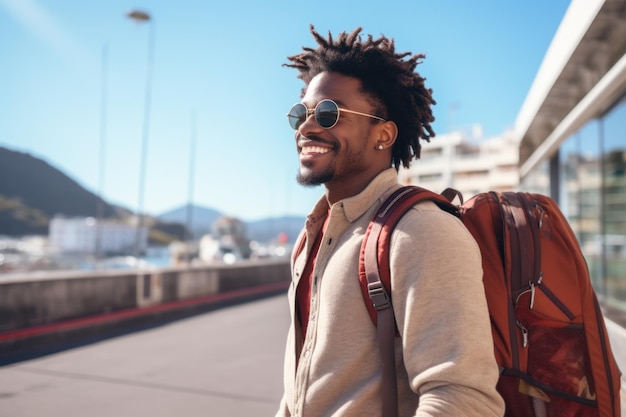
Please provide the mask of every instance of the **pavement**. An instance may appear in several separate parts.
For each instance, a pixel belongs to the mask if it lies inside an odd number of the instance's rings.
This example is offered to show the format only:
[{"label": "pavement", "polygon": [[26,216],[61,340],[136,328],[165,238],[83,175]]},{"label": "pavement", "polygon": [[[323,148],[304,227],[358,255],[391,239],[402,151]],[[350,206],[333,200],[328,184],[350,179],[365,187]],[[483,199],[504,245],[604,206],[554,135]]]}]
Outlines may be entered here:
[{"label": "pavement", "polygon": [[157,327],[34,359],[0,367],[0,417],[74,417],[83,416],[98,417],[247,416],[274,416],[282,393],[282,362],[289,316],[285,295],[280,295],[253,302],[231,306]]},{"label": "pavement", "polygon": [[[289,317],[285,295],[281,294],[256,301],[230,306],[156,327],[41,357],[0,367],[0,417],[75,417],[88,415],[92,417],[136,417],[146,415],[153,417],[260,416],[274,416],[282,391],[282,360]],[[612,346],[621,369],[626,371],[626,330],[615,322],[607,320]],[[622,416],[626,417],[626,383],[622,381]]]}]

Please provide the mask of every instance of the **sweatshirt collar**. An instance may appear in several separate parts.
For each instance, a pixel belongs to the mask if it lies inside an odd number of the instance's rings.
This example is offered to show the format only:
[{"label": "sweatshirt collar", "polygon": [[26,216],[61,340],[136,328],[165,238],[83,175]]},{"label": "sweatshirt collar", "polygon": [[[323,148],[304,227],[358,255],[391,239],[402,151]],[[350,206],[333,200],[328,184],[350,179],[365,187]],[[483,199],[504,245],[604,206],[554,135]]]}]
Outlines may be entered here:
[{"label": "sweatshirt collar", "polygon": [[[397,173],[394,168],[388,168],[376,176],[367,186],[363,191],[356,195],[344,199],[337,202],[333,205],[333,209],[341,209],[346,219],[351,223],[355,221],[359,218],[373,206],[378,207],[391,192],[401,186],[398,182]],[[310,222],[315,223],[325,218],[328,212],[329,204],[325,194],[317,203],[308,218]]]},{"label": "sweatshirt collar", "polygon": [[337,203],[341,203],[346,217],[349,222],[354,222],[359,218],[373,206],[379,207],[390,192],[391,188],[395,189],[398,185],[397,171],[393,168],[388,168],[375,177],[362,192],[354,196],[347,198]]}]

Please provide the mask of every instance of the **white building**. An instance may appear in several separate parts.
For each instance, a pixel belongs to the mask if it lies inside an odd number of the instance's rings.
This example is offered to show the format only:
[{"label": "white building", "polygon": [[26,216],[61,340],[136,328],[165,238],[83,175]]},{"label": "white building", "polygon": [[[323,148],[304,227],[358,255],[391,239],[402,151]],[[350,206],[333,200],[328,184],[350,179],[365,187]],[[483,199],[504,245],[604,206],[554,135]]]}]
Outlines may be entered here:
[{"label": "white building", "polygon": [[407,169],[402,168],[399,173],[401,183],[418,185],[436,192],[440,192],[449,187],[454,188],[461,192],[466,199],[477,193],[487,191],[508,191],[517,190],[519,183],[518,165],[519,155],[519,145],[514,136],[512,130],[497,137],[481,140],[472,140],[459,131],[434,137],[431,142],[422,144],[421,158],[413,162],[411,168]]},{"label": "white building", "polygon": [[[51,249],[63,252],[92,253],[133,253],[138,231],[135,226],[107,220],[99,221],[91,217],[68,218],[59,216],[55,216],[50,222],[49,229],[49,244]],[[139,232],[139,252],[145,252],[147,246],[148,230],[144,226]]]}]

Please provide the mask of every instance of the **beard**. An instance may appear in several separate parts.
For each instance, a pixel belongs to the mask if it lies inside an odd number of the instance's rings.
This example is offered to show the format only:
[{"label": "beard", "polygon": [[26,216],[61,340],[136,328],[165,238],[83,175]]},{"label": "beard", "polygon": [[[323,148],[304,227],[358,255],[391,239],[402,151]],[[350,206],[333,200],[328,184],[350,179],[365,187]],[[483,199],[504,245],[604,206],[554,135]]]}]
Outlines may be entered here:
[{"label": "beard", "polygon": [[334,176],[334,168],[331,166],[326,167],[323,171],[319,172],[314,172],[306,168],[310,167],[304,166],[305,171],[303,173],[303,169],[300,169],[296,178],[298,184],[311,187],[321,185],[326,183],[330,181]]}]

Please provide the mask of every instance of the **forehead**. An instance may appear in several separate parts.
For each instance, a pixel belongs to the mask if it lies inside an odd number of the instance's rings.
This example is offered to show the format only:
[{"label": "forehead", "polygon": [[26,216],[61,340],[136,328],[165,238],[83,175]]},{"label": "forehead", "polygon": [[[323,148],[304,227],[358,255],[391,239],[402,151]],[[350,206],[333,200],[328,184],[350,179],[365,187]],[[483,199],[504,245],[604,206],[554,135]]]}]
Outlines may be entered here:
[{"label": "forehead", "polygon": [[344,103],[348,103],[360,100],[366,100],[367,98],[362,89],[362,85],[360,80],[356,78],[347,76],[333,72],[322,72],[314,77],[307,86],[305,94],[302,101],[308,105],[316,103],[324,99],[332,99],[338,102]]}]

